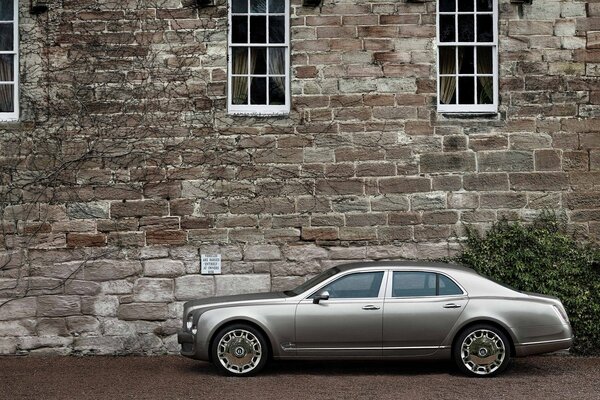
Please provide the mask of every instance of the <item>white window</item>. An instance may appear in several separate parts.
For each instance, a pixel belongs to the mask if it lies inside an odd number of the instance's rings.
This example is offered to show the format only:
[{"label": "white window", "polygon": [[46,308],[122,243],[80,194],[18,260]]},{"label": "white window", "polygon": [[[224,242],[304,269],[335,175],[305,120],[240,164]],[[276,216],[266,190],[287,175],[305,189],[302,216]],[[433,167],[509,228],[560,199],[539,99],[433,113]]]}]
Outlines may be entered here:
[{"label": "white window", "polygon": [[10,121],[18,119],[18,0],[3,0],[0,4],[0,121]]},{"label": "white window", "polygon": [[228,111],[232,114],[253,114],[272,115],[289,113],[290,108],[289,71],[290,60],[289,41],[289,0],[230,0],[229,7],[228,92]]},{"label": "white window", "polygon": [[497,24],[498,6],[496,0],[439,0],[437,17],[438,45],[438,112],[483,113],[497,112],[498,100],[498,28]]}]

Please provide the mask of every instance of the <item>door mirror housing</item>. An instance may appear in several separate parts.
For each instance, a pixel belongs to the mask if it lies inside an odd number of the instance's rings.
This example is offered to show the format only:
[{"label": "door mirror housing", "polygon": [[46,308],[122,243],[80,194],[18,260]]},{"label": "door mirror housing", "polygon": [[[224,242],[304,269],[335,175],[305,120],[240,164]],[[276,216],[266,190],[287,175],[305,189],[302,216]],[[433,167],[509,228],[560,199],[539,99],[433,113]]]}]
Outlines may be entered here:
[{"label": "door mirror housing", "polygon": [[313,298],[313,304],[319,304],[321,300],[328,300],[330,296],[329,292],[328,291],[324,291],[319,293]]}]

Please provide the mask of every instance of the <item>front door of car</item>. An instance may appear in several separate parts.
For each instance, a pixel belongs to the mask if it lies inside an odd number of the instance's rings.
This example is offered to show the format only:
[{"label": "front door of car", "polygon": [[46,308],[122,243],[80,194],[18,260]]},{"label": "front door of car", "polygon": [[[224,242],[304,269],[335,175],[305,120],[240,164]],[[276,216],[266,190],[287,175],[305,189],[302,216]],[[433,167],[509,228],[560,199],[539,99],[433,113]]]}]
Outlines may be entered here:
[{"label": "front door of car", "polygon": [[[381,353],[383,297],[385,288],[385,271],[354,272],[345,275],[322,287],[297,305],[295,318],[296,334],[295,348],[298,357],[308,357],[331,358],[351,356],[380,357]],[[314,298],[325,291],[329,294],[329,298],[315,302]]]},{"label": "front door of car", "polygon": [[468,298],[462,289],[453,281],[445,275],[432,272],[412,271],[394,271],[390,273],[384,307],[383,326],[383,357],[400,357],[425,356],[435,353],[444,345],[444,341],[455,324],[468,302]]}]

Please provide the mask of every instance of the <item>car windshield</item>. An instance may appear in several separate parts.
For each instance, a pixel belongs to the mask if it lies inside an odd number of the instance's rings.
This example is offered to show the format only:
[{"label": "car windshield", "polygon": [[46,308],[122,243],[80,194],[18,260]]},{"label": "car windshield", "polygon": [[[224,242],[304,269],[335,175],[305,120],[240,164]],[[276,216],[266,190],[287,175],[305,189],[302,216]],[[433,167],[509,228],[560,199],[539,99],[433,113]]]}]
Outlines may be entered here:
[{"label": "car windshield", "polygon": [[333,267],[315,276],[292,290],[285,291],[284,294],[291,296],[295,296],[300,294],[319,284],[334,275],[340,272],[340,269],[337,267]]}]

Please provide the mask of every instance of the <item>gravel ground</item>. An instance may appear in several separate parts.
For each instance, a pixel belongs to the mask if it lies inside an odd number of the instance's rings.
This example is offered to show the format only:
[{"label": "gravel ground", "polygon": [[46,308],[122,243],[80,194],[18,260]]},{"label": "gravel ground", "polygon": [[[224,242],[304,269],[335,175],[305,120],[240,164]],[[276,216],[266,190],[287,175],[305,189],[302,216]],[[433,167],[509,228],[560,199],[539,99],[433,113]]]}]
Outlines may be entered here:
[{"label": "gravel ground", "polygon": [[580,358],[564,356],[545,356],[518,359],[514,365],[500,377],[489,379],[466,378],[457,373],[450,362],[272,362],[260,376],[249,378],[233,378],[219,375],[212,365],[175,356],[155,357],[0,357],[0,399],[200,399],[317,399],[321,400],[338,399],[542,399],[600,399],[600,358]]}]

